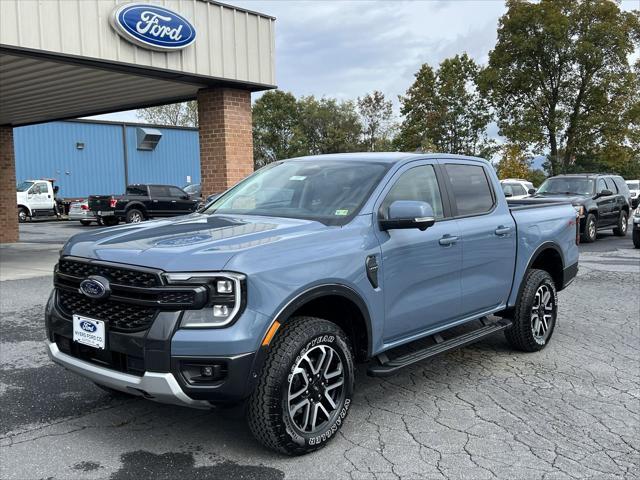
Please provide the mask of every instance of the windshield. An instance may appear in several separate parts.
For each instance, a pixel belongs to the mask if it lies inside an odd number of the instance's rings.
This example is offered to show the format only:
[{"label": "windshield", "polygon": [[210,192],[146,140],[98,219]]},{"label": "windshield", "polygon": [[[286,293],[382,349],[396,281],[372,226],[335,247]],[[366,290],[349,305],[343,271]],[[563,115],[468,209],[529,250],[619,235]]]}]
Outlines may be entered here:
[{"label": "windshield", "polygon": [[213,202],[203,213],[241,214],[296,218],[314,220],[333,225],[344,225],[357,213],[387,170],[387,165],[380,163],[369,163],[342,161],[318,161],[313,163],[305,161],[289,161],[272,164],[258,171]]},{"label": "windshield", "polygon": [[640,181],[627,181],[626,183],[629,189],[632,190],[640,190]]},{"label": "windshield", "polygon": [[184,187],[183,190],[187,193],[191,195],[191,194],[195,194],[198,193],[199,189],[199,184],[192,184]]},{"label": "windshield", "polygon": [[28,190],[34,183],[34,182],[25,181],[25,182],[20,183],[17,187],[17,192],[23,192]]},{"label": "windshield", "polygon": [[585,177],[557,177],[548,179],[541,185],[537,192],[539,194],[565,194],[569,195],[573,194],[582,195],[589,195],[593,194],[594,188],[593,180]]}]

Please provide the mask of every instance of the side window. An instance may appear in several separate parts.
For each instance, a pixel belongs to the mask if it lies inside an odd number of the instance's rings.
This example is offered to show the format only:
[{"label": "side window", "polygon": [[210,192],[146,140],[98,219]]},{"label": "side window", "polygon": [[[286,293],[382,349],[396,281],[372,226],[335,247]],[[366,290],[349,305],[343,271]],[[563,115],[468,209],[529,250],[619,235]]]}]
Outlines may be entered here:
[{"label": "side window", "polygon": [[432,206],[436,219],[440,219],[444,217],[440,190],[437,181],[435,171],[432,165],[424,165],[409,169],[401,175],[388,193],[381,205],[379,213],[384,219],[388,214],[389,207],[394,201],[403,200],[411,200],[428,202]]},{"label": "side window", "polygon": [[515,184],[512,186],[513,190],[513,194],[517,196],[526,195],[527,193],[523,186],[519,184]]},{"label": "side window", "polygon": [[164,186],[149,186],[149,193],[151,197],[166,197],[170,196],[168,188]]},{"label": "side window", "polygon": [[502,186],[503,191],[505,195],[510,194],[513,196],[514,195],[513,186],[512,184],[507,184],[503,183]]},{"label": "side window", "polygon": [[596,192],[599,192],[598,193],[607,188],[606,184],[603,178],[599,178],[597,182],[597,185]]},{"label": "side window", "polygon": [[33,188],[33,193],[36,194],[46,193],[47,192],[47,188],[46,184],[42,183],[37,183]]},{"label": "side window", "polygon": [[186,193],[176,187],[168,187],[169,191],[171,197],[177,198],[181,198],[186,195]]},{"label": "side window", "polygon": [[445,167],[453,189],[452,193],[457,207],[457,215],[461,216],[482,214],[492,210],[494,203],[494,198],[491,187],[482,166],[459,164],[446,164]]},{"label": "side window", "polygon": [[622,177],[616,176],[612,177],[612,178],[618,189],[618,192],[623,194],[627,196],[629,195],[629,191],[627,186],[625,182]]},{"label": "side window", "polygon": [[616,194],[618,193],[618,189],[615,183],[612,178],[608,177],[610,178],[605,178],[605,182],[607,186],[608,189],[611,190],[612,193]]}]

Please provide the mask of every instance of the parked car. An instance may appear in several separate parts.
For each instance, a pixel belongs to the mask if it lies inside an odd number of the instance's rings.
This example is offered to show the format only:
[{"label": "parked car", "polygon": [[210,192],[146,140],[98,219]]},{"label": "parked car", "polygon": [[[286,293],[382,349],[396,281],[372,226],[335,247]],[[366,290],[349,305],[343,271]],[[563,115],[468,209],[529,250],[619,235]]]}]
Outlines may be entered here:
[{"label": "parked car", "polygon": [[500,181],[505,197],[513,199],[520,199],[525,198],[535,193],[535,189],[532,183],[526,180],[518,179],[504,179]]},{"label": "parked car", "polygon": [[198,201],[190,199],[189,195],[178,187],[170,185],[157,185],[136,184],[127,186],[125,194],[121,196],[107,195],[90,195],[88,201],[90,210],[107,225],[116,225],[121,221],[128,223],[138,223],[150,218],[178,216],[194,212],[198,206]]},{"label": "parked car", "polygon": [[614,234],[618,236],[626,236],[630,209],[629,201],[630,197],[629,191],[622,177],[616,175],[602,174],[573,174],[571,175],[562,175],[549,178],[538,189],[534,197],[539,198],[562,200],[571,202],[580,216],[580,229],[582,241],[586,243],[594,242],[597,237],[597,230],[612,229]]},{"label": "parked car", "polygon": [[633,243],[635,248],[640,248],[640,206],[634,211],[633,222],[633,231],[632,235]]},{"label": "parked car", "polygon": [[626,183],[627,187],[630,191],[631,203],[632,208],[637,208],[640,204],[640,180],[627,180]]},{"label": "parked car", "polygon": [[54,186],[52,180],[27,180],[20,183],[17,187],[17,198],[18,220],[21,224],[30,218],[37,217],[56,216],[57,212],[54,191]]},{"label": "parked car", "polygon": [[82,225],[87,226],[94,222],[98,224],[102,223],[95,213],[89,209],[88,200],[83,200],[85,201],[71,203],[69,210],[68,217],[69,220],[79,220]]},{"label": "parked car", "polygon": [[577,215],[570,202],[520,199],[509,207],[492,166],[486,160],[453,155],[372,153],[315,156],[276,162],[260,170],[221,196],[203,212],[168,221],[74,236],[65,244],[55,271],[55,288],[46,309],[47,349],[53,361],[106,388],[163,402],[200,408],[248,401],[247,416],[252,433],[269,448],[297,456],[323,447],[341,428],[353,401],[356,362],[369,362],[368,373],[373,376],[393,376],[400,368],[503,331],[512,348],[532,353],[548,345],[557,322],[558,292],[568,286],[578,272]]}]

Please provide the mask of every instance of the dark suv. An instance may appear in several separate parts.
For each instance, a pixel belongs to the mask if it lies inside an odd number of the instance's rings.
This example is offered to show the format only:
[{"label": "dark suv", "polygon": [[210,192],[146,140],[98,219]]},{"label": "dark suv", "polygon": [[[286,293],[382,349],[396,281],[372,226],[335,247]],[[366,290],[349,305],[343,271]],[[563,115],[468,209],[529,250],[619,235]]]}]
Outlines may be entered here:
[{"label": "dark suv", "polygon": [[613,229],[613,233],[618,236],[626,236],[630,210],[630,192],[623,178],[617,175],[605,174],[571,174],[569,175],[561,175],[549,178],[540,186],[534,197],[570,201],[580,216],[580,229],[582,241],[586,243],[595,242],[597,231],[603,229]]}]

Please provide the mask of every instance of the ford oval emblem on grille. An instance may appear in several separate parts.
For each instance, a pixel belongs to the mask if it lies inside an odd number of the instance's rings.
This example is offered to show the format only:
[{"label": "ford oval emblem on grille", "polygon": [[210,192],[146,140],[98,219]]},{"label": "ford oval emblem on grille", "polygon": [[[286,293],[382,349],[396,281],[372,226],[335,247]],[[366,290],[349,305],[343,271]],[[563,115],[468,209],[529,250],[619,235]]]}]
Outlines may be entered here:
[{"label": "ford oval emblem on grille", "polygon": [[79,291],[86,296],[93,299],[104,299],[110,295],[110,288],[108,280],[106,278],[98,276],[91,276],[81,282],[79,287]]}]

